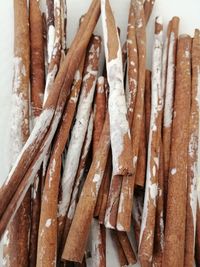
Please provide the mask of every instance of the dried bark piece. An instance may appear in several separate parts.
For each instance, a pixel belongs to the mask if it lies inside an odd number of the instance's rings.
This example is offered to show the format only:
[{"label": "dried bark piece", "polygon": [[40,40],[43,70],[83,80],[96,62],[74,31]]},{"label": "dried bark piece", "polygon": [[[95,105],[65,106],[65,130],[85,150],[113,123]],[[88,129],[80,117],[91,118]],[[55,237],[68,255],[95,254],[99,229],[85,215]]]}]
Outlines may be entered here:
[{"label": "dried bark piece", "polygon": [[159,159],[160,151],[161,129],[162,114],[163,100],[163,90],[161,82],[162,61],[162,51],[163,47],[162,36],[163,29],[162,28],[162,21],[160,17],[156,17],[155,32],[153,52],[152,79],[152,85],[151,118],[149,140],[148,149],[147,168],[146,179],[145,196],[144,203],[140,236],[139,251],[139,258],[142,265],[144,264],[144,266],[151,263],[152,259],[154,238],[154,232],[156,213],[156,200],[158,192],[158,177]]},{"label": "dried bark piece", "polygon": [[[10,166],[13,166],[25,143],[29,135],[29,80],[30,74],[29,70],[30,66],[30,48],[29,32],[27,10],[27,3],[25,0],[21,1],[17,0],[14,3],[14,72],[12,90],[12,103],[11,118],[10,139],[11,143],[10,152]],[[30,215],[31,209],[30,202],[31,200],[30,195],[30,191],[28,191],[15,216],[6,231],[6,242],[4,246],[4,266],[17,266],[28,267],[28,247],[30,228]]]},{"label": "dried bark piece", "polygon": [[66,39],[67,31],[67,5],[66,0],[61,0],[61,49],[63,54],[65,55],[65,53],[67,49],[67,43]]},{"label": "dried bark piece", "polygon": [[109,117],[109,114],[107,113],[103,129],[99,143],[98,148],[94,156],[90,169],[83,187],[82,191],[75,213],[74,217],[68,236],[62,256],[62,258],[66,260],[73,261],[81,262],[83,258],[84,252],[85,250],[90,227],[97,199],[99,190],[103,176],[106,166],[110,145]]},{"label": "dried bark piece", "polygon": [[76,176],[75,183],[71,197],[69,209],[68,209],[66,218],[64,232],[62,233],[58,232],[58,243],[60,246],[60,250],[62,254],[62,252],[64,247],[70,228],[74,215],[78,199],[79,187],[82,181],[86,164],[86,160],[87,160],[90,147],[92,139],[93,129],[94,119],[94,115],[95,114],[91,113],[86,136],[83,146],[81,158],[79,164],[79,165]]},{"label": "dried bark piece", "polygon": [[185,253],[184,266],[193,266],[194,264],[195,241],[196,227],[197,198],[197,189],[198,167],[199,140],[199,124],[200,94],[200,83],[199,79],[200,71],[200,31],[195,29],[195,34],[193,39],[192,48],[192,81],[191,104],[190,116],[189,127],[189,145],[188,149],[187,184],[187,209],[186,222],[185,245]]},{"label": "dried bark piece", "polygon": [[46,15],[47,33],[47,60],[48,64],[50,63],[53,50],[54,43],[55,37],[55,31],[54,14],[54,0],[46,0],[46,4],[47,10]]},{"label": "dried bark piece", "polygon": [[113,163],[113,175],[130,175],[132,172],[132,166],[131,143],[130,131],[127,116],[127,111],[125,98],[124,91],[123,74],[122,59],[122,55],[119,38],[118,32],[115,24],[115,20],[110,5],[109,0],[102,0],[101,2],[102,24],[103,28],[104,42],[106,62],[107,72],[107,76],[109,87],[109,98],[108,107],[110,119],[111,143]]},{"label": "dried bark piece", "polygon": [[[5,227],[9,222],[19,204],[22,200],[31,183],[33,178],[36,174],[40,166],[44,156],[52,140],[60,119],[64,106],[69,94],[69,86],[71,85],[75,72],[80,61],[87,46],[93,30],[96,24],[100,10],[100,2],[94,0],[91,5],[79,30],[56,77],[53,87],[45,104],[44,109],[36,123],[36,124],[29,138],[8,177],[2,188],[0,190],[0,214],[1,218],[0,225],[0,237],[5,229]],[[69,74],[66,76],[66,72]]]},{"label": "dried bark piece", "polygon": [[175,76],[176,57],[177,43],[179,24],[179,18],[177,17],[173,17],[168,27],[169,28],[168,39],[168,53],[168,61],[167,66],[166,83],[165,104],[164,108],[163,127],[163,141],[164,163],[164,191],[165,205],[166,207],[167,197],[167,193],[169,170],[170,153],[171,147],[171,136],[172,128],[173,110],[174,98]]},{"label": "dried bark piece", "polygon": [[127,234],[128,233],[122,232],[117,231],[117,234],[118,238],[123,250],[127,260],[128,264],[131,265],[135,264],[137,261],[135,254],[128,237]]},{"label": "dried bark piece", "polygon": [[196,221],[196,233],[195,248],[195,258],[197,266],[200,264],[200,210],[199,205],[200,207],[199,191],[198,194],[197,199],[198,197],[197,204],[197,212],[196,216],[197,214]]},{"label": "dried bark piece", "polygon": [[184,260],[185,236],[186,210],[187,182],[187,166],[188,144],[189,130],[188,126],[190,110],[191,92],[191,37],[186,35],[179,37],[177,55],[176,80],[176,86],[174,108],[174,114],[176,114],[173,119],[170,165],[170,169],[168,187],[167,207],[165,231],[165,240],[163,256],[163,266],[184,266]]},{"label": "dried bark piece", "polygon": [[146,46],[146,38],[145,21],[143,5],[143,0],[133,0],[132,2],[134,9],[135,20],[136,30],[136,39],[138,50],[138,83],[137,94],[135,104],[133,120],[131,131],[132,143],[132,153],[133,173],[133,177],[124,176],[122,180],[120,199],[119,206],[117,221],[117,229],[121,231],[129,231],[131,222],[131,214],[133,198],[133,194],[135,179],[136,169],[138,157],[141,132],[143,115],[144,107],[144,94],[145,84]]},{"label": "dried bark piece", "polygon": [[101,48],[101,38],[98,36],[94,36],[91,40],[90,47],[88,51],[87,61],[84,73],[82,86],[78,109],[76,114],[75,123],[73,127],[66,157],[64,164],[64,167],[61,185],[61,198],[59,202],[59,210],[58,214],[59,228],[59,233],[61,230],[61,237],[62,233],[66,216],[66,214],[70,204],[70,200],[75,180],[84,141],[87,130],[89,120],[91,112],[94,95],[96,84],[99,65],[100,52]]}]

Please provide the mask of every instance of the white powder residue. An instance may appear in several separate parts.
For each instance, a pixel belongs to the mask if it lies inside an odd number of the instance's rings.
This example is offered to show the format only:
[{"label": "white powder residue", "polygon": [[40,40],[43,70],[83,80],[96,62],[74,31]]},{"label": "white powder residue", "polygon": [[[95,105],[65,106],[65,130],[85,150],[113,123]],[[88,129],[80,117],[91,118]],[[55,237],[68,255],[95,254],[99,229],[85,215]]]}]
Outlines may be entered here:
[{"label": "white powder residue", "polygon": [[165,103],[164,112],[164,127],[168,128],[169,127],[171,126],[173,113],[173,109],[174,93],[175,72],[174,52],[175,41],[175,37],[173,31],[170,36],[169,48],[168,55],[167,77],[166,84]]},{"label": "white powder residue", "polygon": [[177,172],[176,168],[172,168],[171,171],[171,175],[177,174],[175,173]]},{"label": "white powder residue", "polygon": [[53,68],[47,75],[45,88],[44,95],[43,106],[44,106],[49,94],[49,93],[54,81],[58,68],[57,64],[56,66],[55,64]]},{"label": "white powder residue", "polygon": [[110,118],[110,123],[111,143],[113,163],[113,171],[114,175],[120,173],[120,164],[119,160],[122,153],[124,149],[124,136],[127,135],[130,139],[130,131],[128,122],[127,117],[127,110],[125,97],[124,90],[123,73],[122,60],[122,55],[119,38],[118,39],[119,48],[117,53],[117,57],[109,61],[108,47],[108,43],[109,38],[107,28],[107,16],[106,11],[105,0],[101,1],[102,22],[103,28],[104,44],[107,67],[107,73],[108,83],[110,87],[109,101],[108,106]]},{"label": "white powder residue", "polygon": [[48,63],[50,63],[53,50],[55,37],[55,27],[52,25],[50,25],[48,30],[47,43],[48,59]]},{"label": "white powder residue", "polygon": [[51,220],[50,218],[46,220],[45,227],[49,228],[50,227],[52,223],[52,218]]}]

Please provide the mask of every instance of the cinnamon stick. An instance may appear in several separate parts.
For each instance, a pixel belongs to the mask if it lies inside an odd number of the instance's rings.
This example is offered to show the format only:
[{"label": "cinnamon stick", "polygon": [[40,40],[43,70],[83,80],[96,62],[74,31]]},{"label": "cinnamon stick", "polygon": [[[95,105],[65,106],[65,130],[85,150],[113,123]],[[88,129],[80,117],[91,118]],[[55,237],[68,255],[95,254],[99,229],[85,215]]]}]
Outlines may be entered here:
[{"label": "cinnamon stick", "polygon": [[76,175],[81,154],[81,152],[87,130],[88,123],[91,111],[95,89],[99,64],[100,51],[101,47],[101,40],[99,36],[94,36],[91,40],[90,47],[88,53],[86,65],[83,79],[83,83],[79,102],[78,109],[76,114],[75,123],[73,127],[66,157],[64,165],[61,188],[61,198],[59,204],[59,213],[58,217],[59,223],[59,233],[61,230],[61,236],[63,230],[66,213],[69,207],[70,201],[71,196]]},{"label": "cinnamon stick", "polygon": [[[30,65],[30,52],[29,45],[30,47],[29,32],[27,10],[27,2],[18,0],[14,2],[14,71],[12,91],[12,104],[11,117],[10,140],[11,141],[10,166],[12,167],[29,135],[29,79],[30,75],[29,71]],[[30,219],[31,205],[30,190],[29,190],[19,208],[8,228],[6,233],[7,241],[4,247],[4,263],[8,266],[20,266],[24,267],[28,266],[28,247],[30,228]]]},{"label": "cinnamon stick", "polygon": [[145,0],[144,5],[144,9],[146,24],[148,23],[150,17],[154,6],[155,0]]},{"label": "cinnamon stick", "polygon": [[163,266],[184,266],[185,233],[186,211],[187,179],[187,165],[188,133],[188,126],[190,110],[191,92],[191,38],[187,35],[183,35],[179,37],[177,55],[176,80],[176,86],[174,108],[175,115],[173,121],[170,165],[168,189],[165,234],[165,240],[163,256]]},{"label": "cinnamon stick", "polygon": [[151,71],[147,70],[146,69],[145,80],[145,111],[145,120],[146,136],[146,143],[148,146],[149,134],[150,124],[151,108]]},{"label": "cinnamon stick", "polygon": [[62,256],[63,259],[67,260],[80,262],[82,261],[86,245],[93,214],[97,199],[99,190],[103,176],[104,171],[106,166],[107,159],[110,146],[109,118],[109,116],[107,112],[103,129],[96,153],[95,154],[90,169],[83,187],[82,191],[75,213],[74,217],[68,236]]},{"label": "cinnamon stick", "polygon": [[187,178],[187,208],[186,221],[185,244],[185,253],[184,266],[193,266],[194,264],[195,241],[196,227],[196,222],[197,200],[197,193],[198,163],[199,129],[199,103],[200,83],[199,79],[200,69],[200,31],[195,29],[195,34],[193,39],[192,48],[192,83],[191,102],[191,106],[189,124],[189,140],[188,155]]},{"label": "cinnamon stick", "polygon": [[156,200],[158,192],[158,179],[159,157],[160,151],[161,129],[162,110],[163,100],[163,90],[161,82],[161,78],[162,54],[163,45],[162,40],[162,34],[163,30],[162,25],[162,21],[160,17],[156,17],[155,32],[153,52],[152,79],[152,89],[151,118],[149,139],[148,150],[147,167],[146,180],[145,195],[141,229],[140,235],[139,254],[139,258],[142,265],[146,265],[151,263],[152,259],[153,249],[154,236],[154,232],[156,213]]},{"label": "cinnamon stick", "polygon": [[132,173],[132,167],[131,144],[130,131],[127,118],[127,111],[124,92],[123,74],[122,59],[122,55],[119,38],[118,32],[115,24],[115,20],[110,5],[109,0],[101,0],[101,10],[104,41],[105,52],[107,72],[107,76],[109,87],[109,99],[108,106],[110,119],[111,143],[113,163],[113,175],[124,175]]},{"label": "cinnamon stick", "polygon": [[131,222],[131,212],[132,208],[133,194],[135,179],[136,169],[138,157],[141,132],[142,123],[144,107],[144,100],[145,78],[146,51],[145,17],[144,16],[143,1],[139,0],[140,1],[132,1],[133,6],[134,10],[136,30],[136,38],[138,50],[138,85],[134,113],[131,131],[132,136],[132,153],[133,173],[133,177],[124,176],[122,180],[120,199],[117,220],[117,229],[121,231],[129,231]]}]

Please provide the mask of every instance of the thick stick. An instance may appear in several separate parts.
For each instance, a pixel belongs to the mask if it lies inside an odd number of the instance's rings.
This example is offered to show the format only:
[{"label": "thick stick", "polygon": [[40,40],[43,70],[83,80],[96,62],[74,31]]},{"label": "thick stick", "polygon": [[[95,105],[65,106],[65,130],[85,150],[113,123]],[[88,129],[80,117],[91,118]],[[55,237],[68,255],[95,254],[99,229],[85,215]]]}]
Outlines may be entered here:
[{"label": "thick stick", "polygon": [[[10,139],[11,143],[10,152],[10,166],[13,166],[15,161],[22,149],[24,144],[28,138],[29,134],[29,80],[30,72],[29,74],[30,62],[30,47],[29,32],[27,10],[27,4],[26,0],[22,1],[16,0],[18,1],[14,1],[14,71],[12,93],[12,103],[11,118]],[[30,189],[26,195],[19,209],[7,230],[7,241],[4,248],[4,262],[6,267],[17,266],[28,267],[28,247],[30,228],[30,215],[31,209],[30,202],[31,200]]]},{"label": "thick stick", "polygon": [[141,231],[140,235],[139,254],[140,261],[142,265],[149,264],[151,263],[153,251],[154,233],[155,222],[156,212],[156,199],[158,191],[158,178],[159,158],[160,150],[161,128],[162,111],[163,99],[163,92],[161,84],[161,77],[162,55],[162,50],[163,46],[162,39],[162,23],[159,17],[156,19],[155,30],[155,35],[153,53],[152,81],[152,98],[150,132],[149,137],[148,152],[147,165],[146,182],[145,193],[144,206],[143,210]]},{"label": "thick stick", "polygon": [[[89,41],[91,35],[99,15],[100,8],[100,4],[98,0],[94,0],[80,28],[58,73],[52,89],[46,102],[44,109],[36,123],[36,124],[28,140],[9,175],[6,182],[0,190],[0,216],[5,211],[7,219],[5,220],[1,219],[0,224],[0,237],[4,228],[4,224],[8,224],[10,218],[13,213],[12,209],[5,210],[8,205],[11,205],[11,199],[22,179],[24,182],[21,189],[27,190],[31,181],[32,176],[26,176],[26,181],[24,176],[28,170],[35,175],[41,165],[35,163],[36,158],[40,158],[45,152],[43,148],[39,149],[42,143],[46,146],[49,147],[57,126],[69,92],[69,86],[71,85],[75,72]],[[29,169],[31,163],[35,167],[33,170]],[[51,121],[55,111],[55,114],[52,125]],[[44,139],[44,137],[48,130],[50,131]],[[22,195],[18,196],[19,198],[22,199]],[[13,206],[17,206],[13,201]],[[66,76],[66,72],[69,74]]]},{"label": "thick stick", "polygon": [[122,55],[119,38],[118,32],[115,24],[115,20],[110,6],[109,0],[102,0],[101,3],[102,20],[104,40],[105,54],[106,58],[107,76],[109,87],[109,101],[108,105],[110,120],[111,142],[112,153],[113,163],[113,175],[126,175],[132,173],[132,162],[130,130],[127,118],[127,111],[125,98],[124,91],[123,74],[122,59]]},{"label": "thick stick", "polygon": [[166,83],[165,104],[164,108],[163,127],[163,141],[164,163],[164,191],[165,205],[166,207],[167,195],[168,180],[169,172],[169,163],[170,159],[171,141],[172,124],[173,112],[174,97],[175,77],[176,55],[177,42],[178,34],[179,22],[179,18],[175,17],[171,20],[170,25],[169,33],[168,46],[168,59],[167,70]]},{"label": "thick stick", "polygon": [[101,40],[99,36],[94,36],[91,40],[87,58],[86,66],[83,79],[83,83],[79,102],[78,109],[76,114],[75,123],[73,127],[66,157],[64,164],[64,168],[63,172],[61,188],[61,198],[59,202],[59,212],[58,216],[59,226],[59,231],[62,237],[63,228],[67,210],[69,209],[70,200],[75,180],[84,141],[87,130],[89,120],[91,112],[95,89],[99,64],[99,60],[101,47]]},{"label": "thick stick", "polygon": [[81,194],[75,213],[74,217],[68,236],[63,253],[62,258],[66,260],[81,262],[82,261],[88,237],[90,225],[92,220],[93,214],[97,199],[99,190],[105,169],[109,151],[110,145],[109,117],[109,115],[107,112],[103,130],[99,143],[98,148],[95,154]]},{"label": "thick stick", "polygon": [[146,59],[146,44],[145,21],[143,5],[143,1],[139,0],[138,2],[133,0],[132,2],[134,9],[135,20],[136,26],[136,38],[138,50],[138,86],[136,99],[135,104],[133,120],[131,132],[132,136],[132,152],[133,172],[133,176],[131,177],[124,176],[122,182],[120,198],[118,214],[117,219],[117,229],[121,231],[129,231],[131,222],[131,215],[133,198],[133,194],[135,179],[136,169],[138,157],[140,140],[142,124],[144,107],[144,100],[145,78],[145,73],[146,67],[145,69]]},{"label": "thick stick", "polygon": [[187,174],[188,174],[187,181],[188,186],[187,193],[187,209],[185,241],[185,255],[184,266],[193,266],[194,264],[195,237],[196,231],[196,222],[197,200],[197,189],[198,167],[198,158],[199,126],[199,122],[200,86],[200,82],[199,78],[200,74],[200,31],[195,29],[195,33],[192,45],[192,82],[191,105],[189,127],[189,136],[188,159],[188,167]]},{"label": "thick stick", "polygon": [[190,60],[191,54],[191,40],[190,36],[180,36],[178,43],[176,76],[176,86],[174,107],[174,111],[176,115],[173,120],[172,139],[171,149],[170,168],[168,188],[167,207],[165,234],[165,240],[163,256],[163,266],[184,266],[185,233],[186,211],[187,181],[187,167],[188,131],[188,124],[190,111],[191,89],[191,64]]}]

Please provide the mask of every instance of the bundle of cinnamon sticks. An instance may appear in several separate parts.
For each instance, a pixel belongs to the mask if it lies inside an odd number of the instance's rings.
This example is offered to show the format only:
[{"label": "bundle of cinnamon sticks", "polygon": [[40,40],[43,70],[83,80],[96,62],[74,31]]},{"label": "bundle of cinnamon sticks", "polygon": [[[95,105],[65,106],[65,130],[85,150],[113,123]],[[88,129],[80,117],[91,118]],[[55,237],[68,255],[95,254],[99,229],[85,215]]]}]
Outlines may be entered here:
[{"label": "bundle of cinnamon sticks", "polygon": [[[141,267],[152,266],[200,266],[200,196],[199,192],[200,140],[199,130],[200,102],[200,31],[196,29],[193,37],[186,35],[179,35],[179,18],[174,16],[167,26],[166,36],[161,16],[155,19],[153,52],[146,45],[146,27],[154,5],[154,1],[130,0],[129,14],[127,14],[127,37],[125,43],[121,45],[120,34],[109,0],[93,0],[86,14],[81,17],[73,42],[69,48],[66,41],[67,31],[67,0],[46,0],[46,12],[42,13],[39,0],[14,0],[14,67],[12,112],[11,121],[11,155],[10,172],[0,191],[0,235],[4,243],[4,253],[3,266],[44,267],[55,266],[87,266],[100,267],[107,266],[110,248],[114,251],[112,257],[117,257],[120,266],[127,266],[139,263]],[[152,53],[152,70],[146,70],[146,52]],[[102,22],[102,36],[96,35],[94,31],[99,18]],[[101,58],[105,66],[100,66]]]}]

